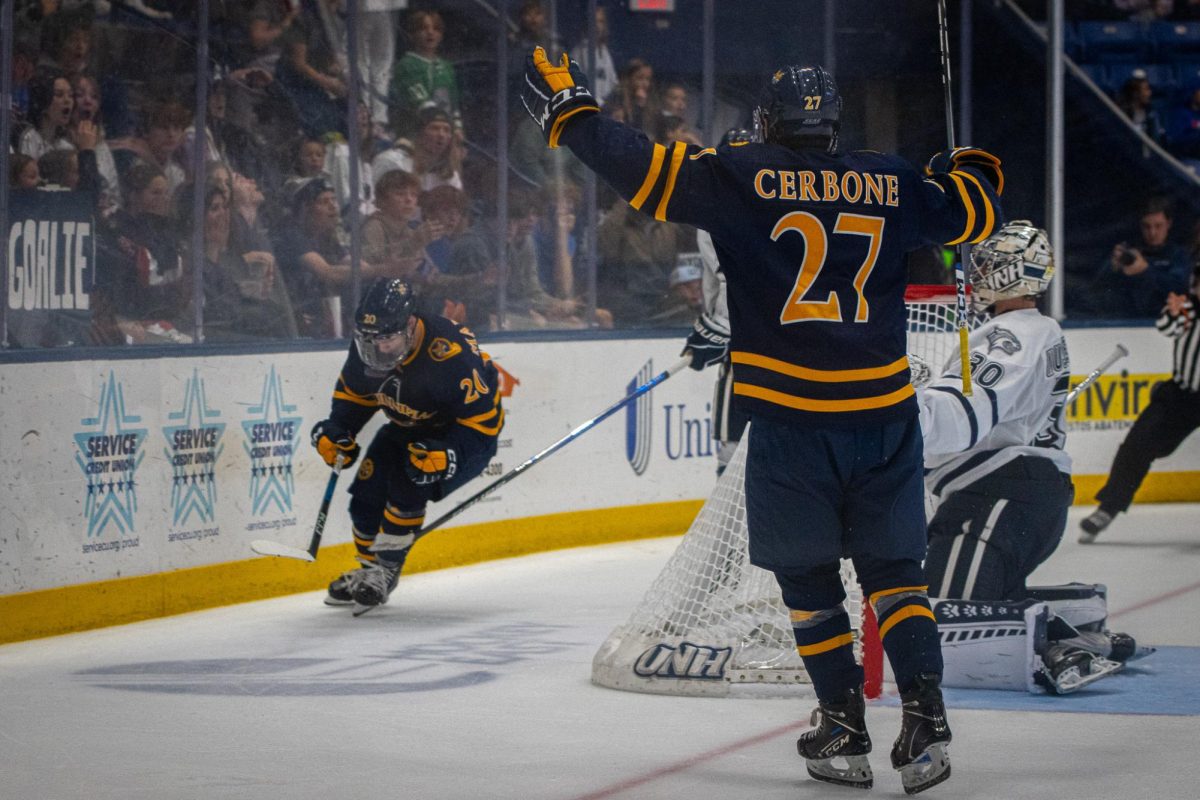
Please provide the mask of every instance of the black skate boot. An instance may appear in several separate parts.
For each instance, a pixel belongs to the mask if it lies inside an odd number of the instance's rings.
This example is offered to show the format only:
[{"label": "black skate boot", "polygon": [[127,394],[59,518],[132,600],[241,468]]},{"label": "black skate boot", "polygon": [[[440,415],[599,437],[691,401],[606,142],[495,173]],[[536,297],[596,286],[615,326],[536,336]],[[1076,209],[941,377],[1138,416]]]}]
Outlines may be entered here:
[{"label": "black skate boot", "polygon": [[901,773],[902,783],[907,794],[915,794],[938,784],[950,777],[951,771],[946,747],[951,740],[951,732],[948,726],[940,686],[940,676],[932,674],[920,674],[916,687],[901,694],[902,706],[902,718],[901,731],[891,752],[892,767]]},{"label": "black skate boot", "polygon": [[806,760],[808,774],[816,780],[857,788],[870,789],[873,785],[873,775],[866,755],[871,752],[871,741],[865,725],[865,705],[861,687],[847,690],[846,702],[838,704],[821,704],[813,715],[817,727],[804,733],[797,741],[797,752]]},{"label": "black skate boot", "polygon": [[339,606],[352,605],[354,601],[354,592],[364,576],[369,562],[358,559],[364,566],[344,573],[329,584],[327,594],[324,603],[331,606]]},{"label": "black skate boot", "polygon": [[385,604],[397,584],[402,565],[380,561],[375,563],[365,563],[362,576],[353,590],[354,616],[360,616],[373,608]]}]

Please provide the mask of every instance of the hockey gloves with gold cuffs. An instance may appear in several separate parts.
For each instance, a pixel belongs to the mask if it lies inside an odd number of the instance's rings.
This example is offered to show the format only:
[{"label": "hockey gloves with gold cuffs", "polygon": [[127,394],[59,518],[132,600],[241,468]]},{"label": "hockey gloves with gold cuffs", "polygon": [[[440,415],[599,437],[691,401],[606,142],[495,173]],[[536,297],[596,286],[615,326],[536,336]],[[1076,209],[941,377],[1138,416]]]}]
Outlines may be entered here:
[{"label": "hockey gloves with gold cuffs", "polygon": [[571,60],[564,52],[558,64],[552,64],[547,58],[545,50],[538,46],[527,58],[521,97],[526,109],[535,122],[539,125],[550,147],[557,148],[560,134],[566,122],[576,115],[598,113],[599,107],[586,83],[586,79],[577,62]]}]

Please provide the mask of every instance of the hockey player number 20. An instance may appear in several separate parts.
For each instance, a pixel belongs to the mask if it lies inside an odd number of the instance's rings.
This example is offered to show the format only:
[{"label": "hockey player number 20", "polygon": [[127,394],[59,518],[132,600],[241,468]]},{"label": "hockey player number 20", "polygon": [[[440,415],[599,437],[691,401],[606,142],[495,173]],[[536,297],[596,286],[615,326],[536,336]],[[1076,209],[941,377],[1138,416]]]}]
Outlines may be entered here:
[{"label": "hockey player number 20", "polygon": [[[804,299],[824,266],[828,250],[828,235],[822,222],[810,212],[797,211],[786,214],[777,221],[770,238],[776,242],[784,233],[795,231],[803,237],[805,246],[803,260],[792,291],[780,315],[781,324],[819,320],[839,322],[844,321],[838,296],[832,291],[823,299]],[[853,283],[858,297],[854,317],[854,322],[866,322],[869,318],[869,305],[864,294],[864,286],[877,262],[885,222],[884,218],[840,212],[835,222],[833,233],[868,237],[869,242],[866,256],[857,271]]]}]

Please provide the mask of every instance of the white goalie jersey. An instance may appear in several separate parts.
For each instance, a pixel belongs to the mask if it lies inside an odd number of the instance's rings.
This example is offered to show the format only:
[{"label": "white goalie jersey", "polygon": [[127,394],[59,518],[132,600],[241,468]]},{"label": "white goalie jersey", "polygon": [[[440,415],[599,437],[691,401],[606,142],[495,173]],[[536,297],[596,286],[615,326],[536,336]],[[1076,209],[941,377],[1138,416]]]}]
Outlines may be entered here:
[{"label": "white goalie jersey", "polygon": [[940,376],[919,392],[920,420],[924,441],[927,488],[936,500],[979,479],[1023,454],[1048,458],[1065,474],[1071,471],[1071,458],[1065,451],[1064,404],[1070,381],[1070,365],[1065,339],[1057,322],[1033,308],[1004,312],[970,333],[969,344],[974,391],[971,397],[963,396],[957,352],[942,368]]},{"label": "white goalie jersey", "polygon": [[697,243],[702,263],[702,289],[705,313],[722,331],[729,332],[729,316],[724,275],[720,270],[720,264],[710,235],[705,230],[697,230]]}]

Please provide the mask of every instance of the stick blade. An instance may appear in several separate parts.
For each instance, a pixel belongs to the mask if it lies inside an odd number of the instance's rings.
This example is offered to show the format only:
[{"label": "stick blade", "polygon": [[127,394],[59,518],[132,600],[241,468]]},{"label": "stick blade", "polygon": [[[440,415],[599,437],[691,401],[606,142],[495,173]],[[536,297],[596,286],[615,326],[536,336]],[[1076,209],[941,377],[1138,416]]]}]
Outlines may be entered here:
[{"label": "stick blade", "polygon": [[315,558],[306,550],[277,542],[260,539],[251,542],[250,547],[254,552],[264,556],[269,556],[289,558],[310,562],[314,562]]}]

